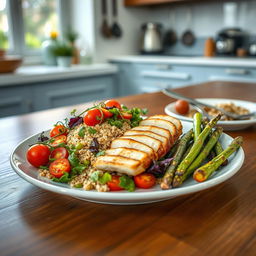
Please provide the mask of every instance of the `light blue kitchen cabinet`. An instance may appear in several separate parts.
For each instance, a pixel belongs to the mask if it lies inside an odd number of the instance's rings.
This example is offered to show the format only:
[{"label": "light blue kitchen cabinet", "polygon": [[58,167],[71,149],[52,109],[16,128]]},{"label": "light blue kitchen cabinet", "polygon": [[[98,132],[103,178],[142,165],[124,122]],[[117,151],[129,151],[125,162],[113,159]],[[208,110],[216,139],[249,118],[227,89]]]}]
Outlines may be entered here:
[{"label": "light blue kitchen cabinet", "polygon": [[76,79],[61,81],[57,81],[44,84],[41,84],[41,86],[37,86],[34,89],[35,101],[34,105],[36,111],[39,110],[52,108],[83,103],[90,101],[93,101],[115,97],[117,96],[117,92],[114,81],[114,77],[110,76],[101,76],[103,77],[80,79]]},{"label": "light blue kitchen cabinet", "polygon": [[126,95],[158,91],[165,87],[173,88],[177,88],[181,87],[209,81],[224,81],[247,82],[252,82],[256,83],[256,71],[254,68],[240,67],[218,66],[194,65],[183,64],[149,63],[123,62],[113,61],[114,64],[118,65],[120,71],[118,75],[119,86],[121,96]]},{"label": "light blue kitchen cabinet", "polygon": [[114,75],[103,75],[103,76],[79,78],[73,79],[59,80],[48,82],[43,82],[23,85],[7,86],[0,86],[0,117],[22,114],[51,108],[71,105],[84,103],[85,102],[111,98],[118,96],[117,84],[115,80],[116,79]]},{"label": "light blue kitchen cabinet", "polygon": [[30,112],[33,110],[33,101],[32,103],[33,96],[31,91],[28,86],[10,86],[8,87],[0,87],[0,117],[4,117],[5,116],[22,114]]}]

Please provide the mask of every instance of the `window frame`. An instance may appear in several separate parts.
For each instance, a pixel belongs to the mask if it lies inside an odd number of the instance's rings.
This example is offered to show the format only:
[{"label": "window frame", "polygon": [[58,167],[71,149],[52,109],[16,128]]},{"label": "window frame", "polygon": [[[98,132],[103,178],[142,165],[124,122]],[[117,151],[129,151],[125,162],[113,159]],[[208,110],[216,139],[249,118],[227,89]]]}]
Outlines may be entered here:
[{"label": "window frame", "polygon": [[[41,57],[41,50],[39,49],[31,50],[26,47],[25,43],[24,26],[22,10],[22,0],[7,0],[7,16],[9,29],[8,33],[8,37],[10,45],[10,48],[6,50],[8,54],[12,54],[19,55],[27,59],[31,59],[31,57],[37,57],[39,58],[33,58],[35,62],[37,60]],[[57,0],[57,7],[58,29],[61,38],[63,38],[64,33],[66,27],[71,27],[70,19],[70,15],[71,1],[67,0]]]}]

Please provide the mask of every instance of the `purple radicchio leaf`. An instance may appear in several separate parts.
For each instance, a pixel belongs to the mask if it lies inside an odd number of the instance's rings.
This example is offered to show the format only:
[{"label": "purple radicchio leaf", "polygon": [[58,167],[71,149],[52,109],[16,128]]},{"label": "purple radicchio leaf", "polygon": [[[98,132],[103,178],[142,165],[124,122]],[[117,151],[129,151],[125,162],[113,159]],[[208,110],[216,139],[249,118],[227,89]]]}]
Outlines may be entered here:
[{"label": "purple radicchio leaf", "polygon": [[68,125],[70,129],[71,129],[80,124],[83,122],[83,118],[81,117],[73,117],[71,118],[70,119]]},{"label": "purple radicchio leaf", "polygon": [[98,153],[99,151],[99,146],[100,146],[98,142],[97,138],[93,138],[92,142],[91,143],[89,148],[90,152],[94,153]]},{"label": "purple radicchio leaf", "polygon": [[170,164],[173,158],[169,158],[159,161],[154,161],[152,165],[147,169],[147,173],[151,173],[152,174],[158,178],[158,177],[162,177],[164,174],[166,170]]},{"label": "purple radicchio leaf", "polygon": [[41,133],[38,138],[38,142],[43,142],[49,140],[49,138],[48,137],[44,135],[44,131],[42,132]]}]

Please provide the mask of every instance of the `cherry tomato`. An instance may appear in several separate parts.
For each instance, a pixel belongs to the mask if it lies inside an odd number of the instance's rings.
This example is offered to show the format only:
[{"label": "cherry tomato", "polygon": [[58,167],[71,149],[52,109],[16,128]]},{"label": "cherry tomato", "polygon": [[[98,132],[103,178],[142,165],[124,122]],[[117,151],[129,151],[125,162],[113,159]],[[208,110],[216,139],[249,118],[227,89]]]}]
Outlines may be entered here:
[{"label": "cherry tomato", "polygon": [[189,103],[187,101],[183,100],[177,100],[175,103],[175,108],[176,112],[182,115],[187,114],[189,111]]},{"label": "cherry tomato", "polygon": [[67,141],[67,136],[63,135],[62,135],[55,137],[51,140],[54,140],[51,142],[51,146],[55,147],[62,143],[66,143]]},{"label": "cherry tomato", "polygon": [[147,189],[153,187],[156,183],[156,179],[154,175],[149,173],[144,173],[140,174],[134,177],[134,180],[135,184],[137,187]]},{"label": "cherry tomato", "polygon": [[26,156],[29,163],[35,167],[38,167],[43,165],[47,165],[49,161],[50,151],[49,147],[45,145],[41,144],[37,144],[32,146],[28,149]]},{"label": "cherry tomato", "polygon": [[49,170],[52,175],[57,178],[60,178],[64,173],[65,172],[70,172],[71,168],[71,166],[68,160],[64,158],[62,159],[58,159],[51,163],[49,167]]},{"label": "cherry tomato", "polygon": [[109,118],[113,116],[113,113],[112,113],[108,110],[104,108],[101,108],[102,112],[103,112],[104,118]]},{"label": "cherry tomato", "polygon": [[55,149],[51,152],[50,157],[51,158],[56,160],[59,159],[65,158],[67,159],[69,155],[68,150],[64,147],[59,147]]},{"label": "cherry tomato", "polygon": [[104,103],[107,108],[111,108],[115,107],[116,108],[121,109],[121,105],[118,101],[114,100],[108,100],[104,102]]},{"label": "cherry tomato", "polygon": [[121,112],[121,114],[122,118],[130,120],[133,116],[132,115],[132,114],[125,112]]},{"label": "cherry tomato", "polygon": [[98,109],[94,108],[96,109],[92,109],[86,112],[86,113],[83,120],[84,120],[84,123],[89,126],[95,126],[96,124],[100,124],[103,120],[104,116],[103,112],[102,112]]},{"label": "cherry tomato", "polygon": [[60,135],[67,135],[68,132],[66,127],[63,125],[56,125],[50,132],[50,137],[52,137]]},{"label": "cherry tomato", "polygon": [[116,175],[112,175],[112,180],[108,182],[107,181],[108,188],[109,186],[110,191],[118,191],[123,190],[123,188],[119,186],[120,182],[120,176]]}]

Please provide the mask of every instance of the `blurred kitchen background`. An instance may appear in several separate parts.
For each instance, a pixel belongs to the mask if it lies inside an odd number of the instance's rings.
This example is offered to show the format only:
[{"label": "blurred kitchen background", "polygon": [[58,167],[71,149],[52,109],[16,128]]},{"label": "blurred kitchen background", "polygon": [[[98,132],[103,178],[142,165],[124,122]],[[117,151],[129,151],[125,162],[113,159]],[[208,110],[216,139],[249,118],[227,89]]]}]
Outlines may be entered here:
[{"label": "blurred kitchen background", "polygon": [[216,0],[56,0],[0,0],[0,117],[8,116],[102,99],[134,94],[158,91],[166,87],[175,88],[213,80],[256,83],[256,0],[236,0],[230,1]]}]

